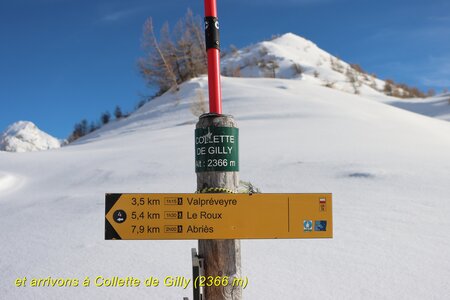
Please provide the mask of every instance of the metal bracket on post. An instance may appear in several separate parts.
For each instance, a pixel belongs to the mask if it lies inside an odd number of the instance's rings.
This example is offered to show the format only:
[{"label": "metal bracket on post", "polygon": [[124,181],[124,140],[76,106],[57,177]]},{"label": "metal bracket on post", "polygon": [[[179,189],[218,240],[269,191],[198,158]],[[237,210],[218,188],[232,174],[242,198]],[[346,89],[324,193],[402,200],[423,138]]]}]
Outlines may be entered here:
[{"label": "metal bracket on post", "polygon": [[204,259],[198,256],[196,248],[191,248],[192,259],[193,277],[192,281],[193,287],[193,300],[205,300],[204,295],[204,287],[199,286],[200,280],[199,281],[200,276],[204,276],[205,275],[204,264]]}]

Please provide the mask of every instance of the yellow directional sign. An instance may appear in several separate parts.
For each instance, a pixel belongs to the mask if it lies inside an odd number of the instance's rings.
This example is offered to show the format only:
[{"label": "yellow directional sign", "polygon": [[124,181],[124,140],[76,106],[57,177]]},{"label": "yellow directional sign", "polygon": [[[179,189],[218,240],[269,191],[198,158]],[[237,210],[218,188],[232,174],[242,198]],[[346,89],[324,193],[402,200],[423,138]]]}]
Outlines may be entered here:
[{"label": "yellow directional sign", "polygon": [[106,194],[105,239],[148,240],[216,239],[261,239],[284,238],[332,238],[332,194],[327,194]]}]

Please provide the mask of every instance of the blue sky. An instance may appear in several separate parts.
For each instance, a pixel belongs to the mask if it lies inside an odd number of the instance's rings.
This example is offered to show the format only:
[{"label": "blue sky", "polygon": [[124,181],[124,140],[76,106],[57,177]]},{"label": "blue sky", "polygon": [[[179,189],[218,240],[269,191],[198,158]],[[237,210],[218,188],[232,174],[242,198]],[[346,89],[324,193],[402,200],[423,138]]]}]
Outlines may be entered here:
[{"label": "blue sky", "polygon": [[[156,27],[160,28],[164,21],[174,24],[190,7],[196,14],[203,15],[203,0],[178,0],[174,1],[138,0],[0,0],[0,132],[13,122],[20,120],[33,121],[43,130],[59,138],[66,138],[72,130],[74,124],[84,118],[96,121],[103,111],[112,111],[117,104],[125,110],[131,110],[143,96],[152,94],[139,74],[136,62],[143,54],[140,44],[143,23],[147,17],[152,16]],[[438,91],[450,86],[450,0],[377,0],[218,0],[219,18],[221,22],[221,41],[224,48],[232,44],[241,47],[269,38],[273,35],[292,32],[310,39],[323,49],[349,62],[358,63],[368,72],[377,74],[381,78],[389,78],[425,89],[434,88]]]}]

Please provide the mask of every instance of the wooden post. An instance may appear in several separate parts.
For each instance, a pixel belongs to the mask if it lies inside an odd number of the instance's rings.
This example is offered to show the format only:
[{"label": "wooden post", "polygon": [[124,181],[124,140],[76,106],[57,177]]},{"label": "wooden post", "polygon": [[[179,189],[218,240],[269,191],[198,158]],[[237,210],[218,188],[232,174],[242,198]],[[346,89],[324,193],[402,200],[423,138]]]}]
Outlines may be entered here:
[{"label": "wooden post", "polygon": [[[220,78],[220,56],[219,23],[217,16],[217,7],[216,0],[205,0],[205,37],[208,60],[208,78],[210,113],[201,116],[196,126],[196,147],[197,191],[205,193],[231,193],[236,192],[239,184],[238,173],[238,147],[237,134],[225,142],[230,144],[231,153],[220,153],[213,148],[212,152],[206,150],[206,146],[197,148],[197,144],[206,145],[216,128],[234,128],[228,130],[237,132],[236,125],[231,116],[222,115],[222,106]],[[242,289],[240,285],[233,286],[233,279],[241,277],[241,256],[239,240],[199,240],[198,254],[204,261],[205,276],[228,278],[229,285],[205,287],[205,300],[240,300],[242,296]],[[197,130],[202,131],[204,135],[197,137]],[[202,157],[209,157],[205,161]],[[228,145],[222,149],[228,149]]]},{"label": "wooden post", "polygon": [[[242,299],[242,288],[240,285],[232,286],[233,278],[241,278],[241,259],[240,240],[233,240],[199,240],[198,244],[199,256],[204,258],[205,276],[220,276],[221,278],[228,277],[229,284],[226,286],[217,286],[205,287],[205,300],[238,300]],[[219,192],[236,192],[239,184],[238,171],[207,171],[205,172],[197,172],[197,190],[204,193]],[[232,127],[236,128],[236,124],[232,117],[219,114],[206,114],[201,116],[195,128],[222,127]]]}]

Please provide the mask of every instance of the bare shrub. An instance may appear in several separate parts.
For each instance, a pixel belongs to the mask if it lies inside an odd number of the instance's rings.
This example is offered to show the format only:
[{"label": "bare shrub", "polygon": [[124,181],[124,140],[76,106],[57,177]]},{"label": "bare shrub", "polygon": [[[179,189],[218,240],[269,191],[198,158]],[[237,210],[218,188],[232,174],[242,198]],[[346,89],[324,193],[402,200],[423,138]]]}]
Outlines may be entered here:
[{"label": "bare shrub", "polygon": [[333,81],[326,80],[323,86],[330,88],[334,88],[334,86],[336,83],[337,82]]},{"label": "bare shrub", "polygon": [[333,56],[330,56],[330,63],[333,70],[340,73],[343,73],[344,69],[344,66],[343,66],[338,58],[334,58]]},{"label": "bare shrub", "polygon": [[232,55],[233,57],[234,55],[234,57],[238,55],[239,51],[237,47],[234,45],[230,45],[230,51]]},{"label": "bare shrub", "polygon": [[224,76],[230,76],[229,73],[228,69],[225,65],[222,69],[221,67],[221,75]]},{"label": "bare shrub", "polygon": [[302,66],[298,63],[293,63],[291,67],[294,73],[294,75],[299,76],[301,76],[304,72],[304,70]]},{"label": "bare shrub", "polygon": [[278,63],[274,60],[273,59],[267,60],[263,58],[262,58],[257,61],[257,65],[259,69],[263,72],[264,76],[265,77],[272,78],[276,78],[276,71],[279,67]]},{"label": "bare shrub", "polygon": [[370,77],[370,84],[369,84],[372,89],[377,90],[378,90],[376,82],[374,77]]},{"label": "bare shrub", "polygon": [[391,96],[393,92],[394,88],[394,84],[395,84],[393,80],[389,79],[387,79],[386,78],[385,83],[383,91],[385,94]]},{"label": "bare shrub", "polygon": [[345,74],[350,84],[351,84],[355,94],[360,94],[359,87],[361,87],[362,83],[359,79],[357,74],[354,68],[347,68],[346,72]]},{"label": "bare shrub", "polygon": [[270,39],[271,41],[276,39],[282,36],[279,34],[273,34]]},{"label": "bare shrub", "polygon": [[259,50],[259,55],[262,57],[266,56],[269,52],[267,48],[264,46],[262,46]]},{"label": "bare shrub", "polygon": [[171,89],[178,90],[179,84],[190,79],[206,73],[207,69],[207,59],[205,49],[204,31],[199,17],[195,17],[189,9],[184,18],[177,23],[173,31],[170,30],[167,22],[163,27],[158,37],[155,33],[152,18],[147,19],[144,25],[142,45],[146,55],[140,59],[138,64],[141,74],[150,86],[154,86],[160,88],[157,94],[161,94]]},{"label": "bare shrub", "polygon": [[357,72],[362,73],[366,74],[364,73],[366,73],[359,64],[350,64],[350,67]]},{"label": "bare shrub", "polygon": [[232,71],[231,76],[234,77],[241,77],[241,68],[242,67],[238,66],[232,69]]},{"label": "bare shrub", "polygon": [[266,68],[269,72],[269,77],[274,78],[276,78],[276,71],[279,67],[278,63],[274,60],[270,60],[266,62]]}]

